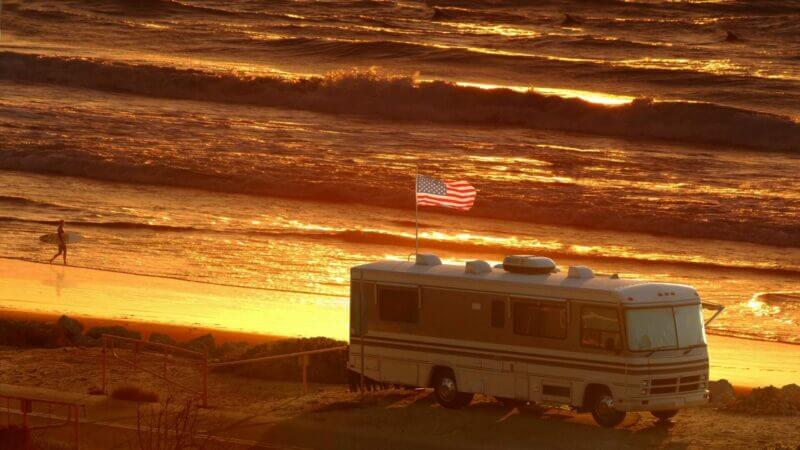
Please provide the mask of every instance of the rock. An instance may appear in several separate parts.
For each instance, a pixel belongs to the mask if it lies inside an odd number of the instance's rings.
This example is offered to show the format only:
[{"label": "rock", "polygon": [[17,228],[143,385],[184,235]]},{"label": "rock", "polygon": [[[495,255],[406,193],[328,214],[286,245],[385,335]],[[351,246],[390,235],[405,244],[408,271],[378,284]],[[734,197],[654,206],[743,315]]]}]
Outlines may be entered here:
[{"label": "rock", "polygon": [[565,16],[561,23],[561,26],[573,26],[580,25],[582,22],[569,14],[565,14]]},{"label": "rock", "polygon": [[72,341],[75,341],[82,334],[84,327],[82,323],[63,314],[56,323],[56,325],[63,333],[65,337]]},{"label": "rock", "polygon": [[165,334],[161,333],[152,333],[149,337],[149,342],[169,345],[176,346],[177,342],[169,336]]},{"label": "rock", "polygon": [[449,18],[446,12],[442,9],[437,7],[433,7],[433,13],[431,19],[432,20],[437,21],[442,20],[446,20]]},{"label": "rock", "polygon": [[184,345],[185,348],[190,350],[203,353],[207,352],[210,354],[214,352],[215,348],[215,341],[213,335],[210,334],[206,334],[193,339],[185,344]]},{"label": "rock", "polygon": [[719,406],[731,404],[735,401],[735,395],[733,387],[727,380],[723,379],[718,381],[710,381],[709,383],[710,399],[712,404]]},{"label": "rock", "polygon": [[739,37],[739,36],[734,33],[730,31],[727,31],[725,41],[728,42],[739,42],[743,40]]},{"label": "rock", "polygon": [[133,339],[141,340],[141,334],[135,331],[129,330],[121,326],[110,326],[108,327],[94,327],[89,330],[86,335],[94,339],[99,339],[103,334],[107,334],[117,336]]}]

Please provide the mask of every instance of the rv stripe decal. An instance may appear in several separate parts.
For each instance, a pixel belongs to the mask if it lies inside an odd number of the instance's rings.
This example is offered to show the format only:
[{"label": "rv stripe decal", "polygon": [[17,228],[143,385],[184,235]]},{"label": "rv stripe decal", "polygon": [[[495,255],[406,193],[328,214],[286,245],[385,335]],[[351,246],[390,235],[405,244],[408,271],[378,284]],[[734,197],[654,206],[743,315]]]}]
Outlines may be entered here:
[{"label": "rv stripe decal", "polygon": [[[698,365],[684,366],[667,369],[651,370],[627,370],[624,368],[615,368],[563,362],[544,360],[527,357],[513,356],[507,359],[516,362],[530,363],[542,365],[616,373],[634,375],[644,375],[667,374],[698,370],[708,370],[708,363]],[[369,346],[376,347],[425,352],[431,352],[443,354],[451,354],[460,356],[480,358],[492,357],[494,354],[477,353],[465,351],[455,351],[450,349],[431,347],[424,347],[416,345],[398,344],[379,342],[365,339],[364,343]],[[357,339],[351,339],[351,344],[359,344],[362,342]]]},{"label": "rv stripe decal", "polygon": [[[623,368],[645,369],[655,367],[669,367],[678,366],[683,367],[688,365],[703,364],[708,364],[708,358],[694,360],[668,363],[644,364],[630,364],[608,361],[601,361],[582,358],[577,358],[531,353],[525,353],[493,348],[483,348],[479,347],[437,343],[422,342],[415,340],[407,340],[383,337],[365,336],[365,342],[371,342],[385,341],[404,344],[440,347],[473,351],[491,352],[493,354],[499,354],[526,357],[529,358],[548,358],[563,361],[568,361],[580,363],[598,364]],[[351,343],[359,342],[357,337],[351,337]]]}]

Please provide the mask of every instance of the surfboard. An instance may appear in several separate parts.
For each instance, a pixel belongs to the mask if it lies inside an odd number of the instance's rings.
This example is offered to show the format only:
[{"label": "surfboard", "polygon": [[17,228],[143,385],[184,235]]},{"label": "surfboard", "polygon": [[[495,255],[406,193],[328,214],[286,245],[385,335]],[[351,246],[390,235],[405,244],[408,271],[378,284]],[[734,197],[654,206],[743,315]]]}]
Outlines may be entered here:
[{"label": "surfboard", "polygon": [[[72,232],[68,232],[64,233],[64,242],[68,244],[73,244],[79,242],[83,239],[83,236],[78,233]],[[40,236],[40,241],[45,243],[54,244],[59,244],[58,233],[51,233]]]}]

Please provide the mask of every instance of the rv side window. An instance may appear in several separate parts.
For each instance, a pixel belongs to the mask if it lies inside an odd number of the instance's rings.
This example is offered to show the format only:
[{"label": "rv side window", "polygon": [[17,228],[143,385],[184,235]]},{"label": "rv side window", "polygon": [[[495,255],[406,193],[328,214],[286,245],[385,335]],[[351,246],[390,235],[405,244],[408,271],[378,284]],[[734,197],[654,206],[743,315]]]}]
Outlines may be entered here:
[{"label": "rv side window", "polygon": [[620,330],[618,313],[615,308],[601,307],[585,306],[581,308],[581,345],[587,347],[593,347],[613,351],[621,348]]},{"label": "rv side window", "polygon": [[566,308],[560,305],[550,304],[543,302],[539,303],[527,302],[514,302],[513,309],[514,332],[517,334],[537,337],[554,338],[562,339],[566,337]]},{"label": "rv side window", "polygon": [[506,312],[505,301],[499,300],[495,300],[491,302],[491,326],[495,328],[504,328],[505,324],[505,316]]},{"label": "rv side window", "polygon": [[418,322],[419,312],[419,301],[418,290],[413,288],[378,286],[378,300],[379,318],[383,321],[388,321],[414,323]]}]

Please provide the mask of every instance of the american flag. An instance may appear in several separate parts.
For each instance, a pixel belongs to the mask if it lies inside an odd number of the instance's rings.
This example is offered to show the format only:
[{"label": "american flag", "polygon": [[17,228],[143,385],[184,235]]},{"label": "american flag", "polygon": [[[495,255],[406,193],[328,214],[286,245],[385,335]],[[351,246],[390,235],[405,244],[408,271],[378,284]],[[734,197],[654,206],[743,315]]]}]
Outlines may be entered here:
[{"label": "american flag", "polygon": [[417,175],[416,182],[416,197],[417,205],[428,206],[439,206],[467,211],[472,207],[476,197],[476,189],[466,181],[443,181],[422,175]]}]

